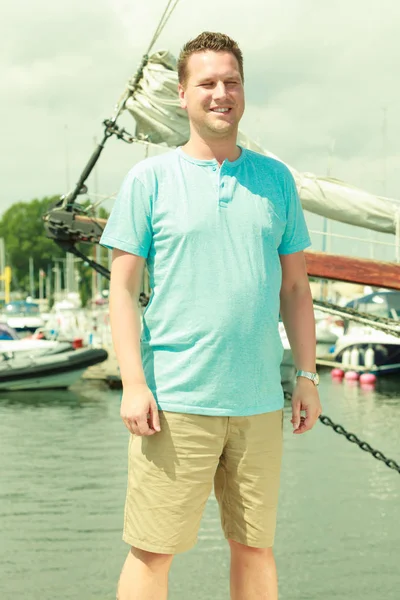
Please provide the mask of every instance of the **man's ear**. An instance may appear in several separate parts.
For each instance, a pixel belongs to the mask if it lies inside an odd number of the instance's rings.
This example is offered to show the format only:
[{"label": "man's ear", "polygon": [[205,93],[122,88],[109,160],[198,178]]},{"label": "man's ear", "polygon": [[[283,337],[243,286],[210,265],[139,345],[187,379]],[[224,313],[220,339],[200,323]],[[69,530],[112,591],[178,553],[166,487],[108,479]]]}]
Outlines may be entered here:
[{"label": "man's ear", "polygon": [[185,95],[185,91],[183,85],[179,83],[178,86],[178,91],[180,104],[181,108],[186,109],[187,107],[187,105]]}]

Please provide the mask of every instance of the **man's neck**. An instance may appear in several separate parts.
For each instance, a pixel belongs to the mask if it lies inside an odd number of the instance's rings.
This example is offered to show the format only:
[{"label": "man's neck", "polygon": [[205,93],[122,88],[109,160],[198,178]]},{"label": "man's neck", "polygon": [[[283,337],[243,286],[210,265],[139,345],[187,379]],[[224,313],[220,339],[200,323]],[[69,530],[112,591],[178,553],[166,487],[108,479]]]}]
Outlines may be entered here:
[{"label": "man's neck", "polygon": [[195,137],[192,135],[187,143],[182,148],[183,151],[194,158],[201,160],[211,160],[215,159],[221,165],[226,159],[232,162],[238,159],[241,153],[241,149],[236,145],[236,137],[231,139],[206,141],[199,137]]}]

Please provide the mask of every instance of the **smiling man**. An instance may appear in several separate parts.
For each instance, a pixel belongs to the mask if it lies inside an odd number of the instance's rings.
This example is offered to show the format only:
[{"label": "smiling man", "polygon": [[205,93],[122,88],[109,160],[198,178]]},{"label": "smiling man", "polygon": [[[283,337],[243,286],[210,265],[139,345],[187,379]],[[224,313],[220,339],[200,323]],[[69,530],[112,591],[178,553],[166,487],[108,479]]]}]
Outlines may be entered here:
[{"label": "smiling man", "polygon": [[[130,432],[128,481],[123,538],[131,546],[118,586],[118,600],[166,600],[168,591],[168,575],[173,556],[195,545],[202,513],[213,486],[219,504],[222,527],[231,549],[231,600],[276,600],[278,596],[276,568],[273,554],[282,450],[283,394],[280,378],[282,347],[278,329],[279,311],[285,324],[299,374],[292,401],[293,432],[299,435],[312,428],[321,412],[315,369],[315,327],[311,294],[303,254],[310,241],[293,178],[283,163],[237,146],[238,125],[245,109],[243,59],[238,45],[224,34],[205,32],[185,45],[178,61],[180,101],[190,120],[190,138],[182,148],[138,163],[126,177],[100,243],[114,250],[111,277],[110,309],[113,338],[123,384],[121,416]],[[140,326],[138,303],[144,266],[147,260],[152,292]]]}]

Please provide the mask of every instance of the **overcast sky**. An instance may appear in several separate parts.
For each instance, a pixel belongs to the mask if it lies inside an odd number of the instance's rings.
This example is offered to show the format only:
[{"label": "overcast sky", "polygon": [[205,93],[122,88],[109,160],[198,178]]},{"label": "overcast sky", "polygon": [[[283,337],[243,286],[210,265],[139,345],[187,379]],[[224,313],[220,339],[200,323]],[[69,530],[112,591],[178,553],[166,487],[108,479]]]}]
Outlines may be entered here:
[{"label": "overcast sky", "polygon": [[[154,49],[170,49],[176,56],[184,42],[206,29],[225,32],[237,40],[244,54],[247,108],[240,128],[263,146],[299,170],[325,175],[329,164],[329,149],[334,144],[330,174],[369,191],[400,199],[400,82],[399,78],[400,46],[400,2],[396,0],[223,0],[181,0]],[[0,214],[14,202],[65,192],[77,179],[103,129],[102,120],[110,116],[127,80],[136,69],[166,4],[166,0],[18,0],[10,3],[0,0],[1,10],[1,171]],[[96,186],[99,193],[110,194],[117,190],[126,171],[144,155],[144,149],[111,140],[98,164]],[[124,121],[124,125],[134,131],[134,122]]]}]

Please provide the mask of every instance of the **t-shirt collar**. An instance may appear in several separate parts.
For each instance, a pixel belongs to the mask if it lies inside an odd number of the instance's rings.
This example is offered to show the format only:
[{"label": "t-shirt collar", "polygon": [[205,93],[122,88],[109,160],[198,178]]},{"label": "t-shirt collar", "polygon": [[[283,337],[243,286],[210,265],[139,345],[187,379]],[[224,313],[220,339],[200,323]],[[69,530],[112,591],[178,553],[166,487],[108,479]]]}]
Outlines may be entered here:
[{"label": "t-shirt collar", "polygon": [[[219,166],[217,159],[205,160],[198,159],[186,153],[181,147],[177,147],[175,152],[178,152],[179,156],[185,160],[199,166]],[[224,160],[221,166],[225,165],[231,168],[234,168],[240,164],[244,160],[245,156],[245,148],[238,144],[236,145],[241,149],[241,153],[238,158],[234,161],[230,161],[227,159]]]}]

